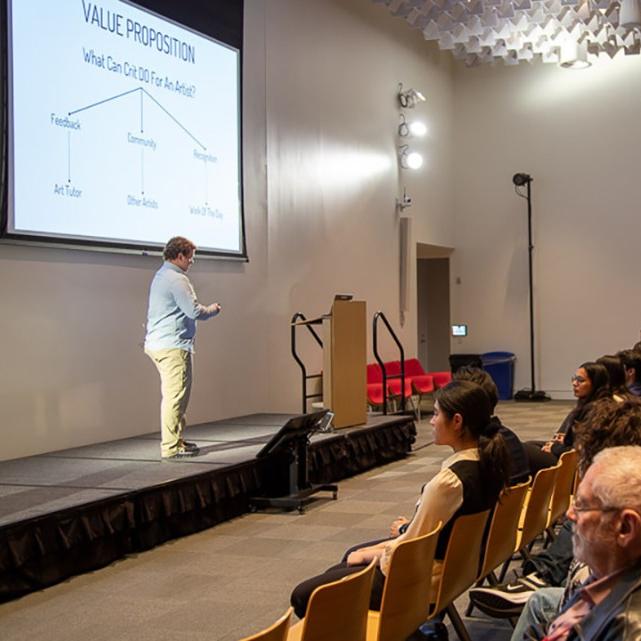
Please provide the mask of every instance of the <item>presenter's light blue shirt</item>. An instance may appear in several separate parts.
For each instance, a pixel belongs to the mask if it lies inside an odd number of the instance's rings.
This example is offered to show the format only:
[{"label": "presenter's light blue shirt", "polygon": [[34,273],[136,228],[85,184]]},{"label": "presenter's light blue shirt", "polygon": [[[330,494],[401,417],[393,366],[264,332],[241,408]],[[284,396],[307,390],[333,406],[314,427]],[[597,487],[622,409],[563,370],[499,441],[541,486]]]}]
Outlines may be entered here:
[{"label": "presenter's light blue shirt", "polygon": [[218,311],[214,305],[204,306],[199,303],[192,285],[185,272],[177,266],[166,260],[154,276],[150,289],[145,342],[145,349],[151,351],[164,349],[177,348],[193,352],[196,329],[196,320],[205,320],[217,315]]}]

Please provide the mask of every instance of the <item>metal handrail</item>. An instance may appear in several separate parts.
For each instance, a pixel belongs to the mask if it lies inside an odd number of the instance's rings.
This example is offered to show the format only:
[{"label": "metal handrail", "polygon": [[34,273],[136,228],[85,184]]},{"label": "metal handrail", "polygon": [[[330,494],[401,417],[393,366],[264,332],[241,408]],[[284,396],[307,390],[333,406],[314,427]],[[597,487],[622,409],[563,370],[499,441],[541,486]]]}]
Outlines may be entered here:
[{"label": "metal handrail", "polygon": [[[307,379],[322,378],[322,373],[309,375],[303,362],[296,351],[296,328],[300,326],[295,323],[299,320],[305,321],[309,320],[301,313],[299,312],[294,314],[291,320],[291,352],[294,359],[300,367],[302,372],[302,413],[307,413],[307,400],[311,398],[317,398],[322,397],[322,393],[307,395]],[[311,325],[304,325],[312,335],[317,343],[322,349],[323,345],[322,340]]]},{"label": "metal handrail", "polygon": [[377,311],[373,317],[373,350],[375,358],[381,367],[383,378],[383,414],[387,416],[387,402],[388,398],[387,379],[388,378],[384,362],[378,352],[378,320],[381,319],[384,323],[389,333],[396,344],[400,352],[401,380],[401,411],[405,412],[405,374],[404,351],[403,347],[387,319],[382,311]]}]

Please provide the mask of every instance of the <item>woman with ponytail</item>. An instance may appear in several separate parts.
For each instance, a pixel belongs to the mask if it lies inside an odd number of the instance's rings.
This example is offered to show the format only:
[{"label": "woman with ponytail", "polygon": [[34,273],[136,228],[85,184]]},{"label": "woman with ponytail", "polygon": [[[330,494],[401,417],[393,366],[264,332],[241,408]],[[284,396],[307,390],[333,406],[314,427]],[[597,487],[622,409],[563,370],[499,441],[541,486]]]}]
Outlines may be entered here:
[{"label": "woman with ponytail", "polygon": [[399,523],[400,518],[393,523],[391,532],[393,537],[356,546],[348,551],[340,564],[331,567],[324,573],[300,583],[293,591],[291,601],[297,615],[302,618],[305,614],[309,598],[315,588],[361,570],[374,558],[378,563],[373,582],[370,609],[379,610],[383,588],[391,554],[395,546],[402,541],[424,535],[430,531],[441,521],[444,525],[438,539],[433,574],[437,578],[454,522],[458,516],[480,512],[493,507],[509,478],[507,449],[499,432],[500,423],[492,420],[489,397],[478,384],[467,381],[453,381],[435,393],[434,415],[431,420],[435,444],[450,446],[454,452],[441,464],[441,469],[422,489],[413,518],[405,523]]}]

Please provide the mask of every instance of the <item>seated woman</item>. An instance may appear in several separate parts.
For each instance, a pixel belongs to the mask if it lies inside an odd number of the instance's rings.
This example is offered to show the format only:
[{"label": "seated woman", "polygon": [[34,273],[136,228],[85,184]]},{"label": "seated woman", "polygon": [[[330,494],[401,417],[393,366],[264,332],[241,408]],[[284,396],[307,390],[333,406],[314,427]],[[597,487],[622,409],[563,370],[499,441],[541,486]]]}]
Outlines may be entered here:
[{"label": "seated woman", "polygon": [[576,423],[584,419],[591,408],[592,402],[598,399],[610,396],[609,378],[607,369],[602,364],[593,362],[586,362],[579,367],[572,379],[573,392],[577,400],[575,407],[566,417],[557,431],[549,441],[529,441],[524,444],[530,463],[530,470],[533,477],[541,469],[556,465],[562,453],[573,448],[574,444],[574,430]]},{"label": "seated woman", "polygon": [[599,358],[596,362],[603,365],[606,369],[608,373],[610,391],[614,399],[618,402],[622,402],[634,396],[629,391],[626,386],[625,373],[624,365],[620,355],[616,354],[614,355],[605,355]]},{"label": "seated woman", "polygon": [[[373,559],[378,560],[373,583],[369,608],[379,610],[386,573],[393,548],[399,542],[426,534],[440,522],[444,524],[437,543],[434,573],[438,574],[454,522],[458,516],[483,511],[494,506],[502,489],[506,486],[509,478],[509,465],[506,447],[499,433],[499,423],[491,420],[490,402],[486,393],[479,385],[468,381],[453,381],[435,393],[434,415],[431,420],[434,431],[434,442],[439,445],[448,445],[455,452],[442,463],[440,472],[422,488],[414,516],[403,533],[392,539],[385,539],[352,548],[341,563],[330,568],[322,574],[307,580],[297,586],[291,596],[291,602],[297,615],[302,618],[305,614],[309,598],[315,588],[361,570]],[[398,530],[395,522],[393,532]]]}]

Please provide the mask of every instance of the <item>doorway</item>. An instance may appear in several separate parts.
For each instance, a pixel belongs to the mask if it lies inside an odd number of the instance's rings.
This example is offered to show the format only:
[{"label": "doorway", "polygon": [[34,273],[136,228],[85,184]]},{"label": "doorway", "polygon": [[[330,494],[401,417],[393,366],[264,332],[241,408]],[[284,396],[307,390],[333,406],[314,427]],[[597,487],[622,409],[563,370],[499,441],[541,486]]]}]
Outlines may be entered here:
[{"label": "doorway", "polygon": [[417,333],[418,357],[425,371],[445,371],[450,369],[449,363],[451,319],[450,314],[450,265],[449,257],[453,250],[450,248],[417,243]]}]

